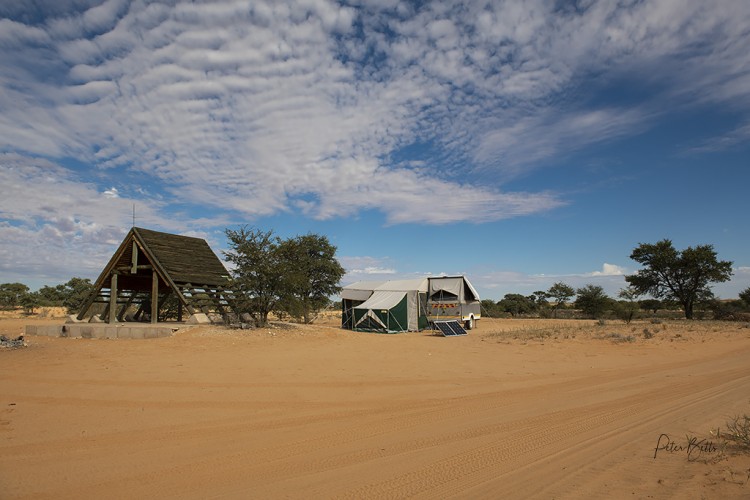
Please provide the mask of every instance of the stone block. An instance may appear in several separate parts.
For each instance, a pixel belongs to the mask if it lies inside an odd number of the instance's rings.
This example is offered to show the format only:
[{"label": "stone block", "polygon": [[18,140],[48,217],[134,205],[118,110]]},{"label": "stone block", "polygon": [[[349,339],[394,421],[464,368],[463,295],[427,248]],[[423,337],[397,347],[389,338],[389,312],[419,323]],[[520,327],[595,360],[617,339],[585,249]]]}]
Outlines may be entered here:
[{"label": "stone block", "polygon": [[108,327],[104,327],[105,335],[106,338],[110,339],[114,339],[118,338],[118,332],[119,328],[115,326],[106,326]]},{"label": "stone block", "polygon": [[197,313],[190,316],[186,322],[188,324],[210,324],[211,322],[207,315],[203,313]]},{"label": "stone block", "polygon": [[147,328],[143,333],[143,338],[146,339],[153,339],[158,338],[160,337],[159,332],[164,329],[162,328]]},{"label": "stone block", "polygon": [[93,336],[93,338],[102,339],[108,338],[107,337],[106,327],[98,326],[92,328]]},{"label": "stone block", "polygon": [[95,330],[99,330],[93,326],[83,325],[77,328],[76,328],[81,337],[84,338],[88,339],[95,338],[94,335]]}]

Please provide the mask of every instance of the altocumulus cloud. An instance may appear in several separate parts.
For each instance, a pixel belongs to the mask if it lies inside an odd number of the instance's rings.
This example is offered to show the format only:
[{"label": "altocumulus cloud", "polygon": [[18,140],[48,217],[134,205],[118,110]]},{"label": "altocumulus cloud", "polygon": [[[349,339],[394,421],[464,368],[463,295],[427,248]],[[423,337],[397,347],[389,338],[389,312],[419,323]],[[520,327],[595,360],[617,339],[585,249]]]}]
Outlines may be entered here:
[{"label": "altocumulus cloud", "polygon": [[[2,160],[13,167],[12,180],[23,187],[37,172],[78,194],[74,204],[59,191],[43,188],[59,203],[42,203],[27,216],[10,204],[31,205],[13,196],[2,201],[4,229],[31,233],[66,220],[78,221],[77,235],[93,234],[82,227],[119,228],[127,225],[127,206],[137,200],[146,221],[176,229],[217,227],[219,219],[191,221],[187,215],[171,215],[168,223],[156,215],[186,200],[249,218],[294,211],[319,219],[349,216],[361,210],[381,210],[389,224],[483,222],[544,212],[566,203],[554,192],[522,192],[506,190],[505,182],[588,144],[640,132],[665,109],[696,102],[729,102],[746,112],[750,107],[747,38],[748,3],[743,0],[723,0],[719,9],[704,1],[587,2],[585,7],[539,1],[334,2],[325,0],[172,2],[59,0],[43,2],[5,2],[0,8],[0,151],[13,155]],[[657,91],[652,98],[627,106],[599,106],[566,97],[592,74],[623,75],[647,71]],[[417,161],[403,161],[398,152],[416,143],[430,146]],[[475,173],[493,181],[478,186],[465,184]],[[133,188],[128,192],[111,181],[125,178]],[[738,43],[720,43],[729,36]]]}]

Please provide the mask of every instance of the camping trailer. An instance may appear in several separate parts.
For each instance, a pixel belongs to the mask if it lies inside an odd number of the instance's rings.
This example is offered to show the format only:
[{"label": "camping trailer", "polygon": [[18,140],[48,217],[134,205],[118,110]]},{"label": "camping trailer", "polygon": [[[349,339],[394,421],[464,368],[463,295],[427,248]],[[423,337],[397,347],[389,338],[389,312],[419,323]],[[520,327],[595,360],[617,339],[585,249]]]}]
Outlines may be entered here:
[{"label": "camping trailer", "polygon": [[481,318],[478,293],[464,276],[440,277],[410,280],[374,281],[360,281],[344,287],[341,293],[342,305],[342,327],[358,331],[368,331],[384,333],[395,333],[407,331],[418,331],[429,327],[431,322],[446,320],[458,320],[468,329],[475,328],[477,320]]},{"label": "camping trailer", "polygon": [[440,277],[428,278],[427,317],[429,322],[444,320],[456,320],[463,324],[464,328],[468,330],[473,329],[476,325],[476,321],[481,318],[480,299],[478,294],[467,278],[462,276]]}]

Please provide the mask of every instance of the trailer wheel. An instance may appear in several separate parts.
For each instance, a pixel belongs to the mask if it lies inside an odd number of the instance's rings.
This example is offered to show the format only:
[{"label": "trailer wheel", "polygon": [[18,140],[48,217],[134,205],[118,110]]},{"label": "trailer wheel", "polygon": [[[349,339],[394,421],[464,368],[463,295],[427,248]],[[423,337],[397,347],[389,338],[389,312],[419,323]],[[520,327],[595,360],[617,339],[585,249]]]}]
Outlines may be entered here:
[{"label": "trailer wheel", "polygon": [[470,330],[474,328],[474,318],[472,315],[469,319],[465,320],[464,327],[466,331]]}]

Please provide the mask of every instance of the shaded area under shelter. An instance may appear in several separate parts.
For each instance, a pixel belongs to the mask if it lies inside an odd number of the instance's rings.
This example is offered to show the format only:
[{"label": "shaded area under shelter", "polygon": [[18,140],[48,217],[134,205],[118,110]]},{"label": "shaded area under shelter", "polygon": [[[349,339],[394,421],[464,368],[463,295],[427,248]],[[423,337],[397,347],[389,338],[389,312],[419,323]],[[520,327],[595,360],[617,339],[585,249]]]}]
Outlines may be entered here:
[{"label": "shaded area under shelter", "polygon": [[178,321],[182,321],[183,311],[193,314],[201,312],[221,314],[225,321],[231,311],[230,302],[233,295],[230,285],[228,272],[206,241],[200,238],[177,235],[134,227],[128,233],[94,284],[94,288],[79,312],[77,319],[82,321],[96,303],[104,304],[104,309],[100,316],[101,320],[110,323],[126,321],[149,321],[155,324],[167,315],[173,316]]}]

